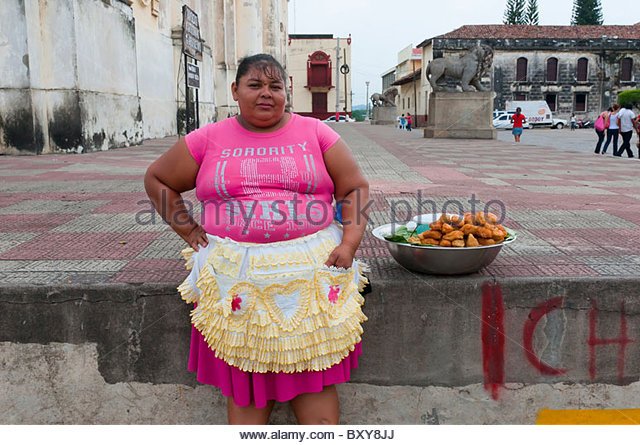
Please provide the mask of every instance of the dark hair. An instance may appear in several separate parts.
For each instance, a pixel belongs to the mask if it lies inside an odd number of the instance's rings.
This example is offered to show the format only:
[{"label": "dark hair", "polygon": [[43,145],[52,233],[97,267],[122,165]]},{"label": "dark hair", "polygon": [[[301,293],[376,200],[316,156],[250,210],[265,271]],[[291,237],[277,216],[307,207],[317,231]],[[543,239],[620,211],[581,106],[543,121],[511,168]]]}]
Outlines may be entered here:
[{"label": "dark hair", "polygon": [[276,80],[280,80],[286,84],[287,77],[286,72],[282,65],[272,56],[267,54],[258,54],[250,56],[244,57],[240,62],[238,66],[235,81],[236,85],[239,84],[240,79],[252,69],[256,69],[262,71],[269,79]]},{"label": "dark hair", "polygon": [[519,107],[516,108],[516,113],[521,112],[521,108]]},{"label": "dark hair", "polygon": [[613,110],[612,106],[611,108],[610,106],[607,111],[610,112],[614,111]]}]

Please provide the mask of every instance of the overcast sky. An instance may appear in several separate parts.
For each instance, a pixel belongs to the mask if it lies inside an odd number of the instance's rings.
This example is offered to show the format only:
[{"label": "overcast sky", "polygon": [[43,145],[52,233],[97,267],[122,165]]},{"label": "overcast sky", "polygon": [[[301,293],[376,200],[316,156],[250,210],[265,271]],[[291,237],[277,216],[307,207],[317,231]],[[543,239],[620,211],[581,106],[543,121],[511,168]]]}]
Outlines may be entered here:
[{"label": "overcast sky", "polygon": [[[370,81],[369,94],[381,91],[381,73],[396,65],[398,52],[409,45],[415,46],[428,38],[451,31],[466,24],[501,24],[507,0],[394,0],[289,0],[289,33],[306,34],[332,34],[336,37],[347,37],[350,32],[352,36],[352,77],[355,106],[366,102],[366,80]],[[602,0],[605,25],[622,25],[640,22],[640,11],[631,0]],[[538,0],[540,25],[569,25],[573,0]]]}]

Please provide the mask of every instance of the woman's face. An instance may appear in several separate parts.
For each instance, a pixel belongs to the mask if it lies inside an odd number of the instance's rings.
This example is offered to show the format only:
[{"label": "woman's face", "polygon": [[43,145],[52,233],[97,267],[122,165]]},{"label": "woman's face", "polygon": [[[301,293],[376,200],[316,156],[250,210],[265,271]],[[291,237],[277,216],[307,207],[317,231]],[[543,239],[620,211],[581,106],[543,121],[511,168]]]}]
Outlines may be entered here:
[{"label": "woman's face", "polygon": [[[264,73],[262,69],[250,69],[244,76],[240,78],[238,84],[232,83],[232,91],[233,97],[238,103],[242,119],[249,125],[259,128],[267,128],[275,125],[283,118],[287,98],[283,79],[279,78],[270,78]],[[273,73],[278,73],[274,69]]]}]

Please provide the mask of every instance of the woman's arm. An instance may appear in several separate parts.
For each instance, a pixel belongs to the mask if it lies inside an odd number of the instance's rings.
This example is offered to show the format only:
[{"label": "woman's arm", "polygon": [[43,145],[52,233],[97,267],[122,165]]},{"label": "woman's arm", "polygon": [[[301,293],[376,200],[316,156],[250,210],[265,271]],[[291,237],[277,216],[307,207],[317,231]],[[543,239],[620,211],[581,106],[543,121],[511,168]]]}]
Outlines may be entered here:
[{"label": "woman's arm", "polygon": [[347,268],[351,267],[355,253],[362,239],[368,223],[369,191],[369,184],[362,174],[348,146],[340,139],[324,153],[324,161],[329,174],[333,181],[335,189],[334,194],[336,201],[342,201],[343,237],[342,242],[331,254],[325,265]]},{"label": "woman's arm", "polygon": [[145,189],[156,210],[175,232],[185,240],[195,251],[199,251],[199,245],[206,246],[209,242],[204,230],[192,217],[188,212],[180,194],[195,187],[195,182],[199,167],[189,152],[184,139],[180,139],[166,152],[149,166],[144,177],[144,183]]}]

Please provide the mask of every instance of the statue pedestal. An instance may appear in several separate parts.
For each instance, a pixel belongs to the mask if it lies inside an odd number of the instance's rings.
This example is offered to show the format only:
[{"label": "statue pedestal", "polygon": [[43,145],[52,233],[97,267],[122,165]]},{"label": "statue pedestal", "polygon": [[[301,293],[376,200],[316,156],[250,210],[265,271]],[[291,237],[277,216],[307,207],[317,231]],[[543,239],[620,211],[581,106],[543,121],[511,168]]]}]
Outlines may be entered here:
[{"label": "statue pedestal", "polygon": [[496,139],[496,131],[492,124],[493,92],[445,92],[440,91],[429,94],[429,109],[427,125],[424,131],[424,138],[484,139]]},{"label": "statue pedestal", "polygon": [[373,116],[371,122],[372,125],[387,125],[391,124],[395,125],[397,121],[397,107],[393,106],[386,107],[382,106],[373,107]]}]

